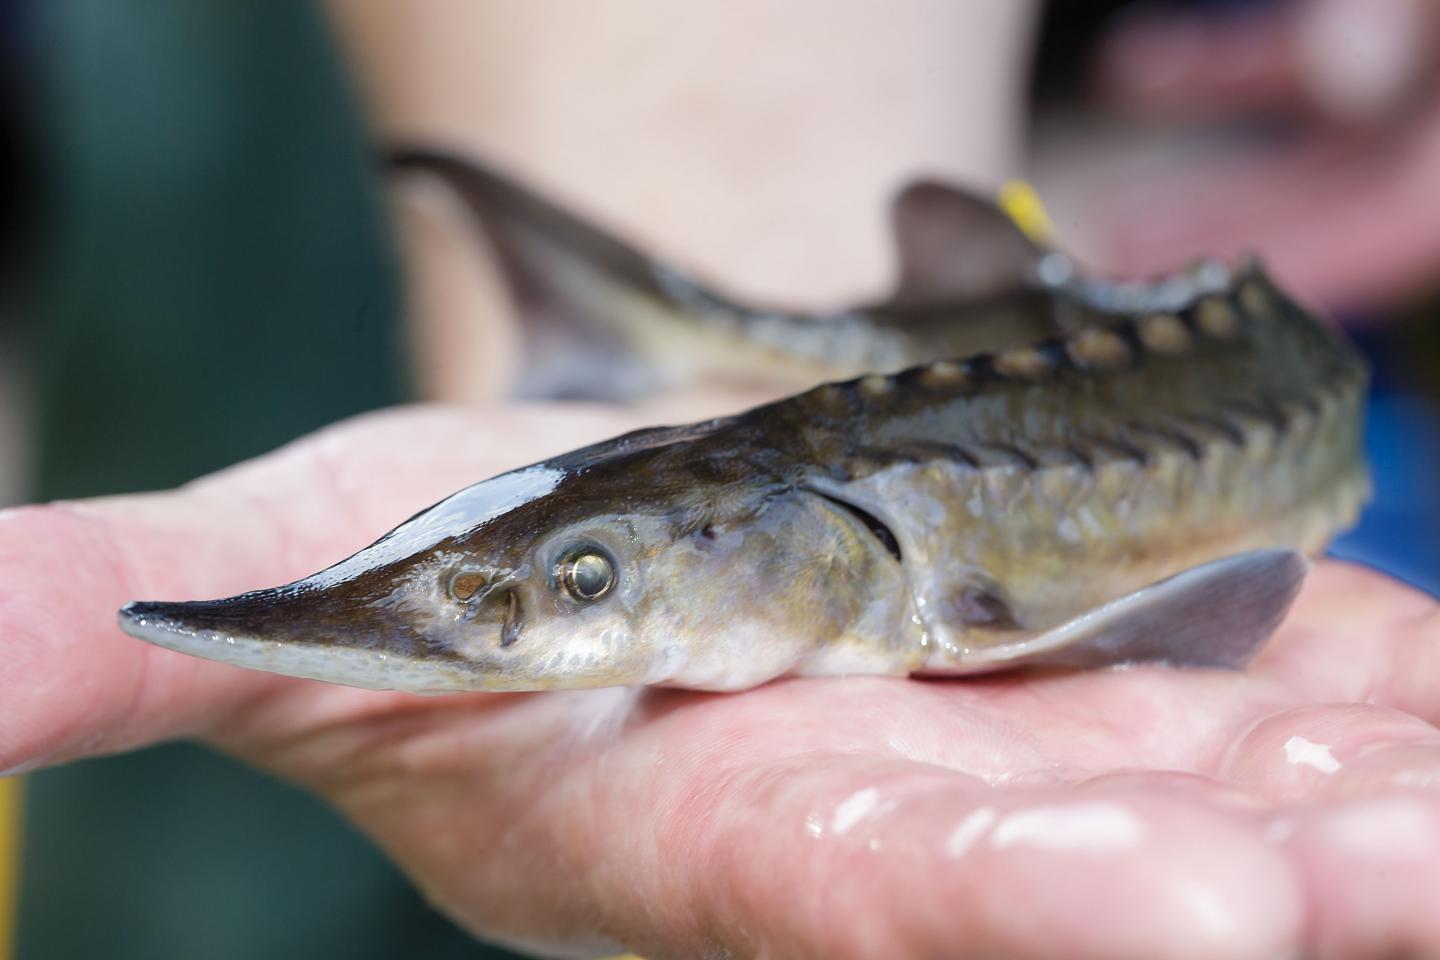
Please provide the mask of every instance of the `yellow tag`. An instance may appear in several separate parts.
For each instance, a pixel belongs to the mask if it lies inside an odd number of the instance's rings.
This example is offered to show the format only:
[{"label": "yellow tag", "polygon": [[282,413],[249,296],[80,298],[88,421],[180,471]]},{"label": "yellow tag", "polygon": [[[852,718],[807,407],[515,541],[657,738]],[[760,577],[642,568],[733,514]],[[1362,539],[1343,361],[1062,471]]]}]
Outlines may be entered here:
[{"label": "yellow tag", "polygon": [[1008,181],[998,191],[996,199],[999,206],[1030,239],[1038,244],[1050,244],[1054,234],[1053,224],[1037,192],[1028,182],[1016,179]]},{"label": "yellow tag", "polygon": [[0,960],[9,960],[14,956],[18,899],[20,828],[20,817],[22,782],[19,778],[0,778]]}]

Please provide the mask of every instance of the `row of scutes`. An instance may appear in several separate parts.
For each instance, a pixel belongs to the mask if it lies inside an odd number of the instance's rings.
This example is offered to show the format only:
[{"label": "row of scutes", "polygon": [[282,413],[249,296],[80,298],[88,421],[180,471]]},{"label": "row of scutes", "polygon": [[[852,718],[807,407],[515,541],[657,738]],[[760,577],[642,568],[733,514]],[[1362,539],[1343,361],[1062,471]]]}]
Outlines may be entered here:
[{"label": "row of scutes", "polygon": [[1116,421],[1111,429],[1071,432],[1056,443],[1035,443],[1013,436],[960,441],[904,440],[881,446],[856,447],[837,479],[850,480],[897,465],[950,464],[1016,479],[1027,473],[1069,484],[1078,478],[1074,471],[1094,475],[1107,464],[1125,463],[1144,471],[1181,478],[1178,472],[1204,469],[1214,482],[1221,482],[1237,453],[1258,467],[1272,462],[1276,457],[1304,457],[1318,431],[1328,430],[1339,412],[1356,402],[1361,387],[1352,378],[1318,384],[1314,392],[1303,397],[1220,398],[1206,413],[1177,413],[1158,418],[1139,416]]},{"label": "row of scutes", "polygon": [[1247,321],[1265,318],[1278,307],[1268,283],[1258,274],[1247,277],[1229,292],[1208,294],[1180,310],[1149,312],[1107,323],[1090,325],[1076,332],[992,354],[979,354],[965,358],[943,358],[891,374],[869,374],[847,381],[822,384],[805,395],[813,402],[836,413],[852,412],[861,406],[895,396],[898,387],[913,386],[944,392],[970,392],[993,382],[1043,383],[1066,367],[1088,373],[1128,369],[1140,356],[1181,357],[1191,350],[1197,339],[1216,341],[1234,340],[1245,328]]},{"label": "row of scutes", "polygon": [[[1353,385],[1342,349],[1309,384],[1239,397],[1221,381],[1203,409],[1170,411],[1128,410],[1105,428],[1079,432],[1065,428],[1058,437],[1028,438],[1012,429],[924,442],[896,436],[879,445],[852,445],[844,472],[859,476],[894,465],[946,461],[975,469],[1008,468],[1030,471],[1061,467],[1094,471],[1101,462],[1129,461],[1146,468],[1160,458],[1211,464],[1223,449],[1241,451],[1257,466],[1313,437],[1316,425],[1344,405]],[[1276,293],[1262,275],[1253,272],[1226,292],[1208,294],[1177,310],[1141,313],[1013,350],[956,360],[942,359],[889,376],[874,374],[817,388],[795,411],[820,423],[846,424],[867,413],[884,416],[897,407],[933,404],[937,393],[962,401],[979,393],[983,384],[1042,384],[1064,365],[1080,373],[1128,369],[1141,357],[1184,359],[1202,339],[1222,345],[1263,324],[1298,317],[1298,309]],[[1326,337],[1322,326],[1314,321],[1316,335]]]}]

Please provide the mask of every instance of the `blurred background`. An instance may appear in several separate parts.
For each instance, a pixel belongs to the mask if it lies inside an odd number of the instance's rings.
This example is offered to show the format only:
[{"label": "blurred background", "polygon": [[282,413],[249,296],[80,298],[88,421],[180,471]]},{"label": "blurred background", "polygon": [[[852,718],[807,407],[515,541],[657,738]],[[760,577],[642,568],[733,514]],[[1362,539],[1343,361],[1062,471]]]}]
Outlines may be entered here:
[{"label": "blurred background", "polygon": [[[0,504],[168,487],[267,450],[351,413],[419,398],[473,403],[505,394],[517,332],[473,228],[435,192],[386,184],[373,160],[377,142],[432,142],[493,157],[601,220],[746,295],[817,307],[877,292],[888,272],[883,201],[906,176],[923,171],[988,190],[1017,175],[1036,183],[1065,246],[1094,268],[1122,276],[1153,276],[1199,255],[1259,250],[1284,286],[1344,324],[1376,368],[1368,434],[1378,493],[1361,526],[1334,549],[1440,593],[1440,0],[1236,0],[1138,5],[1096,1],[857,4],[679,5],[638,0],[602,5],[355,1],[258,3],[11,0],[0,16]],[[12,896],[14,782],[0,781],[0,957],[40,958],[479,957],[504,955],[475,943],[431,910],[371,846],[310,797],[195,746],[172,745],[26,777],[18,897]]]}]

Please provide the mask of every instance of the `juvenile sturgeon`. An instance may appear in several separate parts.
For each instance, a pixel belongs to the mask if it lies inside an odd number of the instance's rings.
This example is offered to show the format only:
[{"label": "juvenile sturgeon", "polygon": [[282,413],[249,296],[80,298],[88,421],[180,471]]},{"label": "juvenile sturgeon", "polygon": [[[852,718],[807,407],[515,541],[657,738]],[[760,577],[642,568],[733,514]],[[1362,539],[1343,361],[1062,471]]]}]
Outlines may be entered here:
[{"label": "juvenile sturgeon", "polygon": [[[969,673],[1026,665],[1084,668],[1136,660],[1237,668],[1274,629],[1293,600],[1311,555],[1354,520],[1369,491],[1359,429],[1367,374],[1356,352],[1286,297],[1253,265],[1236,270],[1221,288],[1196,287],[1184,302],[1152,292],[1147,310],[1115,312],[1079,330],[987,353],[827,384],[735,416],[635,432],[477,483],[419,514],[349,559],[296,583],[209,602],[131,603],[119,613],[123,630],[164,647],[232,664],[358,686],[426,692],[662,684],[713,690],[739,690],[783,675]],[[1090,314],[1137,297],[1094,284],[1078,293]]]},{"label": "juvenile sturgeon", "polygon": [[421,149],[405,149],[388,158],[395,175],[436,178],[459,198],[489,242],[509,290],[523,345],[516,395],[528,398],[622,400],[702,381],[721,380],[775,388],[776,395],[867,373],[891,373],[941,357],[965,357],[1074,332],[1114,311],[1169,310],[1226,285],[1225,268],[1207,261],[1162,283],[1116,284],[1097,282],[1083,276],[1063,253],[1041,249],[993,203],[936,181],[915,181],[898,193],[890,209],[898,272],[893,292],[877,302],[814,314],[779,307],[744,305],[698,281],[684,267],[648,256],[627,241],[540,196],[499,171],[472,159]]}]

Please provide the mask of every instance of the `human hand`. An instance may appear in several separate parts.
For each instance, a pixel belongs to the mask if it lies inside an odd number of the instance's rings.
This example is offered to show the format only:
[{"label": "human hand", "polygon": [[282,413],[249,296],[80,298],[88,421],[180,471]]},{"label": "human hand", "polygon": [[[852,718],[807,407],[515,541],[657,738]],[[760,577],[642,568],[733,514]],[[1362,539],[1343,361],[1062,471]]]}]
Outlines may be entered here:
[{"label": "human hand", "polygon": [[1158,8],[1124,18],[1100,51],[1101,84],[1110,102],[1147,119],[1194,127],[1260,114],[1280,119],[1264,137],[1208,135],[1203,148],[1189,146],[1131,178],[1119,197],[1107,191],[1104,208],[1093,211],[1097,255],[1112,269],[1143,276],[1200,254],[1229,255],[1260,251],[1276,276],[1307,299],[1331,307],[1384,307],[1432,287],[1440,253],[1440,82],[1440,0],[1298,0],[1191,14]]},{"label": "human hand", "polygon": [[626,947],[661,956],[1342,957],[1440,955],[1440,618],[1434,602],[1379,575],[1339,563],[1319,563],[1291,618],[1249,671],[1237,674],[1143,666],[1099,672],[933,682],[874,678],[784,681],[741,694],[614,690],[421,698],[276,677],[181,656],[120,635],[114,610],[132,597],[223,595],[304,575],[359,547],[420,506],[480,477],[637,424],[635,413],[554,407],[471,412],[413,409],[362,418],[174,492],[38,507],[0,514],[0,769],[53,763],[178,737],[195,737],[316,790],[378,840],[440,907],[478,934],[560,951]]}]

